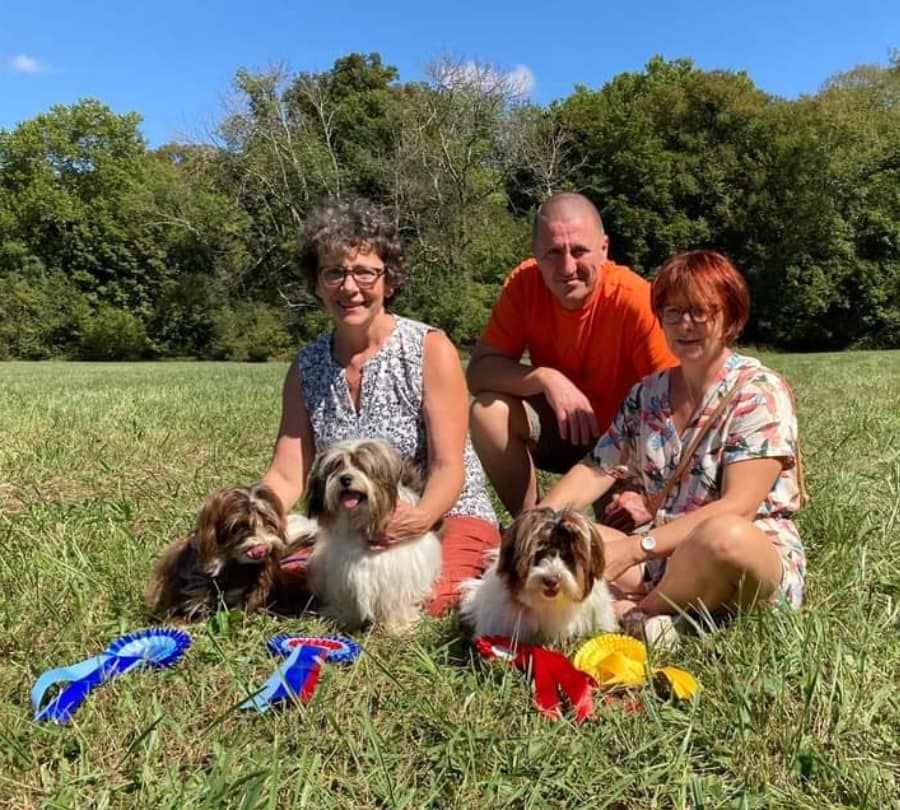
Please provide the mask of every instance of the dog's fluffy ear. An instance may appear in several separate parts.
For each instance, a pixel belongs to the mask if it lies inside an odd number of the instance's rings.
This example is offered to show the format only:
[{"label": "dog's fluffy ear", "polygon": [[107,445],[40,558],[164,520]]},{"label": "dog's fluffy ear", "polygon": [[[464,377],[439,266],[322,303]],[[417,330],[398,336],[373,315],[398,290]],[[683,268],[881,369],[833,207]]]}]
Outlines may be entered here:
[{"label": "dog's fluffy ear", "polygon": [[409,459],[403,459],[400,481],[403,486],[421,496],[424,490],[424,485],[425,479],[422,471],[419,466]]},{"label": "dog's fluffy ear", "polygon": [[501,537],[501,542],[497,562],[497,574],[509,583],[514,582],[516,575],[516,566],[515,562],[516,554],[516,524],[515,521],[505,528]]},{"label": "dog's fluffy ear", "polygon": [[502,536],[497,566],[497,574],[505,580],[510,588],[515,591],[526,581],[533,562],[540,526],[544,522],[546,509],[533,509],[522,513],[507,527]]},{"label": "dog's fluffy ear", "polygon": [[318,454],[311,468],[307,479],[308,483],[307,490],[307,515],[311,518],[315,518],[322,514],[325,510],[325,498],[326,482],[325,477],[322,473],[323,454]]},{"label": "dog's fluffy ear", "polygon": [[207,498],[202,507],[198,517],[194,540],[198,561],[204,572],[211,577],[219,576],[224,565],[221,553],[218,535],[219,522],[221,518],[226,490],[220,490]]},{"label": "dog's fluffy ear", "polygon": [[588,568],[588,575],[587,592],[585,596],[590,593],[595,582],[603,578],[605,567],[605,560],[604,545],[601,534],[593,521],[588,520],[589,534],[589,550],[590,562]]},{"label": "dog's fluffy ear", "polygon": [[261,567],[254,585],[246,596],[244,607],[246,614],[267,609],[272,601],[274,593],[280,581],[280,574],[279,563],[271,560]]},{"label": "dog's fluffy ear", "polygon": [[183,600],[181,586],[183,570],[193,565],[192,557],[195,553],[193,545],[193,535],[175,540],[169,545],[155,564],[145,595],[146,602],[152,614],[162,617],[167,617],[178,613]]}]

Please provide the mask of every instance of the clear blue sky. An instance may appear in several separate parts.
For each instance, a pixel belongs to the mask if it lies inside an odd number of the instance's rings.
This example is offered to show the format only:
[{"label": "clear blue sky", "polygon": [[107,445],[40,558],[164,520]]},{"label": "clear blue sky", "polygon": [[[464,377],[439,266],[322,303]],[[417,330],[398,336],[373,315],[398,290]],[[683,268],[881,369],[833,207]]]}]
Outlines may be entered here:
[{"label": "clear blue sky", "polygon": [[6,0],[0,4],[0,127],[8,128],[57,104],[69,104],[82,97],[97,97],[118,112],[134,110],[144,115],[143,130],[152,147],[179,138],[202,140],[221,115],[232,77],[239,67],[262,68],[281,61],[293,71],[328,69],[336,58],[354,51],[379,51],[386,62],[399,67],[401,80],[419,79],[427,62],[442,56],[486,61],[529,78],[532,99],[541,103],[569,94],[576,83],[597,87],[619,72],[639,69],[654,55],[692,58],[703,68],[745,69],[762,90],[791,98],[816,91],[829,76],[862,63],[887,64],[890,48],[900,46],[900,0],[784,0],[680,2],[676,0],[572,3],[498,0],[341,2],[289,0],[193,0],[140,2],[85,0]]}]

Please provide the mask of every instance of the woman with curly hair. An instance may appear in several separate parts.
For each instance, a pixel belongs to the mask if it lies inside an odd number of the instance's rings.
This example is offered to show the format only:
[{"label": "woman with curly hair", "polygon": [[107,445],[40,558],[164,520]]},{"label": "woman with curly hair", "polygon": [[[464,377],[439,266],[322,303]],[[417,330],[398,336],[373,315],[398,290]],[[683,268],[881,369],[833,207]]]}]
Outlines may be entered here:
[{"label": "woman with curly hair", "polygon": [[385,530],[373,543],[383,547],[420,537],[442,519],[443,569],[428,610],[436,616],[458,601],[458,583],[483,571],[485,551],[500,544],[496,517],[485,489],[485,476],[468,438],[468,395],[457,350],[441,330],[395,315],[390,307],[407,282],[401,243],[395,227],[378,206],[366,200],[328,202],[307,217],[298,263],[311,291],[319,298],[334,327],[306,345],[288,372],[284,387],[282,419],[270,467],[263,479],[278,495],[287,511],[302,497],[315,454],[341,440],[370,438],[385,439],[425,472],[425,487],[417,505],[398,504]]}]

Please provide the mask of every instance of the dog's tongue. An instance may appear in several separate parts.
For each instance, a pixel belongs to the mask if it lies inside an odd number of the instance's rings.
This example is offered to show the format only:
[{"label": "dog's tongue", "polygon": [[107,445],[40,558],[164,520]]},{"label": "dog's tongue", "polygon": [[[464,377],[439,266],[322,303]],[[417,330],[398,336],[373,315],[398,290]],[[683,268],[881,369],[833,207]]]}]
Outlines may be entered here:
[{"label": "dog's tongue", "polygon": [[347,491],[342,493],[341,500],[342,505],[346,508],[352,509],[357,507],[362,500],[362,496],[360,492]]},{"label": "dog's tongue", "polygon": [[246,553],[249,558],[256,560],[266,557],[268,553],[268,547],[263,544],[259,544],[248,549]]}]

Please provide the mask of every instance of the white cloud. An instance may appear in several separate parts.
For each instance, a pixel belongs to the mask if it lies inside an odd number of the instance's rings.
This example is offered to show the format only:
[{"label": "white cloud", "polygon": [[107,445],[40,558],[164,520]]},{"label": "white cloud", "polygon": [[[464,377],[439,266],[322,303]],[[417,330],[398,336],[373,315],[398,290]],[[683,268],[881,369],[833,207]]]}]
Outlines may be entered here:
[{"label": "white cloud", "polygon": [[519,65],[506,75],[513,86],[517,88],[522,95],[529,95],[533,90],[536,83],[536,79],[532,70],[524,65]]},{"label": "white cloud", "polygon": [[437,73],[439,80],[449,85],[460,84],[479,85],[485,88],[492,88],[502,84],[510,91],[521,96],[528,96],[534,89],[536,81],[533,71],[525,65],[519,65],[507,72],[501,71],[490,65],[473,61],[462,63],[456,63],[450,62],[439,65]]},{"label": "white cloud", "polygon": [[37,59],[24,53],[20,53],[9,60],[9,68],[16,73],[33,75],[42,73],[46,70],[46,66]]}]

